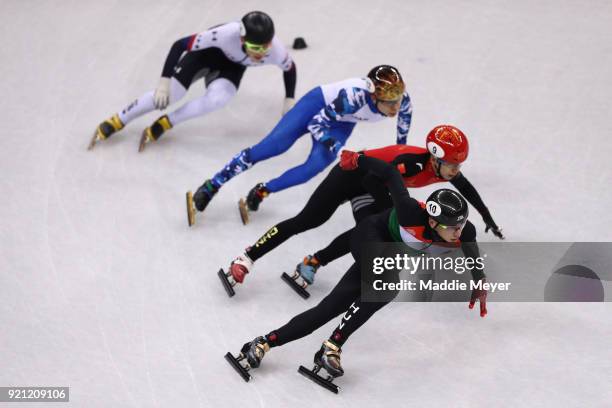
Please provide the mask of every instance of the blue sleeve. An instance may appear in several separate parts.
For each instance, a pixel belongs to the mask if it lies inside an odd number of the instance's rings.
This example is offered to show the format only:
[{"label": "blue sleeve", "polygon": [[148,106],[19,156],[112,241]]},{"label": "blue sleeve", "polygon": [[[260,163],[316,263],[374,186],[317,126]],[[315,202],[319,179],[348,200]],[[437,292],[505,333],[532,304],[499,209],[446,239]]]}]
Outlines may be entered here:
[{"label": "blue sleeve", "polygon": [[407,141],[407,137],[410,127],[412,116],[412,104],[409,95],[405,92],[400,106],[400,110],[398,114],[397,129],[397,138],[396,143],[405,145]]},{"label": "blue sleeve", "polygon": [[337,122],[339,116],[342,116],[355,113],[367,103],[367,95],[365,90],[360,88],[355,88],[349,89],[343,88],[339,93],[335,100],[324,108],[317,114],[313,118],[308,125],[308,129],[315,139],[320,141],[325,138],[333,122]]}]

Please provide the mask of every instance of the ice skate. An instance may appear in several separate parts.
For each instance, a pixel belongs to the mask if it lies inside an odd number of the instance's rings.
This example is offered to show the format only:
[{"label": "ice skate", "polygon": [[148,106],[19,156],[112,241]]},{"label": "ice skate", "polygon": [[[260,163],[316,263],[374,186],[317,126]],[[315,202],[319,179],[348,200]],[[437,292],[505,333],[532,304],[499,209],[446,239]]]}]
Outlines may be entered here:
[{"label": "ice skate", "polygon": [[117,114],[115,114],[110,118],[100,123],[96,129],[88,146],[88,150],[92,150],[97,142],[106,139],[116,132],[122,129],[124,125]]},{"label": "ice skate", "polygon": [[320,350],[315,354],[314,359],[314,363],[322,367],[333,377],[338,377],[343,376],[344,372],[341,366],[341,348],[329,340],[326,340],[323,344]]},{"label": "ice skate", "polygon": [[195,223],[196,210],[202,212],[218,191],[218,189],[213,185],[211,179],[205,181],[203,185],[199,187],[194,195],[190,190],[186,194],[186,202],[187,208],[188,224],[191,228]]},{"label": "ice skate", "polygon": [[223,269],[219,269],[218,275],[229,297],[233,297],[235,294],[233,287],[238,283],[242,283],[252,267],[253,267],[253,262],[246,253],[241,255],[231,262],[228,272],[224,272]]},{"label": "ice skate", "polygon": [[244,344],[238,356],[237,357],[233,356],[230,352],[226,353],[225,358],[247,383],[252,378],[249,372],[252,368],[258,368],[265,354],[270,348],[264,337],[260,336],[250,342]]},{"label": "ice skate", "polygon": [[167,115],[164,115],[159,118],[150,126],[144,129],[141,136],[138,152],[142,152],[144,149],[146,144],[153,142],[157,140],[162,136],[164,132],[172,128],[172,125],[169,120]]},{"label": "ice skate", "polygon": [[263,199],[269,195],[269,191],[263,183],[258,183],[248,194],[246,200],[242,199],[239,200],[239,209],[242,221],[244,225],[248,224],[249,220],[249,212],[258,210],[259,206]]},{"label": "ice skate", "polygon": [[[344,373],[340,361],[341,348],[328,340],[326,340],[319,351],[314,355],[314,366],[312,370],[309,370],[303,366],[299,367],[298,372],[318,384],[332,392],[338,393],[340,389],[333,381],[336,377],[341,377]],[[318,374],[322,367],[328,373],[328,377],[324,377]]]},{"label": "ice skate", "polygon": [[301,263],[298,264],[292,276],[288,275],[287,273],[283,273],[281,277],[292,289],[305,299],[309,298],[310,294],[306,289],[308,285],[311,285],[314,281],[316,272],[321,265],[317,259],[313,256],[307,255]]}]

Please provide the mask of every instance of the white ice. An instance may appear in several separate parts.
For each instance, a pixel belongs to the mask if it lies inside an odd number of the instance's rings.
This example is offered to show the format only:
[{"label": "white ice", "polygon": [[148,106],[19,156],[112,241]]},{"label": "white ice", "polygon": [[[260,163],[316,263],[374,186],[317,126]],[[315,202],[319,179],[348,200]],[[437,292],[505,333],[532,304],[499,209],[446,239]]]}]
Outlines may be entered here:
[{"label": "white ice", "polygon": [[[185,407],[470,406],[604,407],[612,405],[612,304],[491,303],[485,320],[462,304],[392,304],[381,311],[352,337],[344,348],[340,396],[331,394],[297,374],[298,364],[309,365],[315,352],[337,323],[336,319],[306,338],[273,350],[248,385],[222,359],[226,351],[237,351],[245,341],[276,328],[323,297],[352,262],[348,256],[320,271],[308,302],[298,297],[278,278],[308,253],[317,250],[354,223],[346,205],[324,226],[294,238],[261,260],[233,299],[228,299],[215,274],[273,224],[296,214],[327,171],[308,183],[268,198],[249,226],[242,227],[235,204],[256,182],[268,180],[304,159],[311,145],[306,136],[284,155],[260,164],[226,185],[194,228],[187,228],[183,193],[198,186],[239,150],[259,141],[280,118],[283,94],[282,75],[275,67],[248,69],[236,98],[223,110],[181,125],[143,153],[137,154],[138,134],[160,114],[151,112],[90,153],[85,149],[95,125],[156,84],[169,46],[177,38],[238,17],[256,7],[274,16],[279,37],[289,46],[295,36],[304,36],[310,47],[292,53],[298,68],[298,95],[317,85],[364,74],[374,65],[388,63],[401,68],[414,103],[414,119],[408,142],[419,146],[430,128],[439,123],[454,123],[470,135],[471,151],[464,172],[480,192],[510,241],[612,241],[611,183],[612,3],[605,1],[347,1],[261,2],[195,1],[30,1],[4,0],[0,5],[1,60],[0,69],[0,386],[70,386],[70,407]],[[394,142],[394,121],[358,125],[347,147],[355,149],[387,145]],[[475,215],[480,241],[495,241]],[[423,200],[432,188],[411,192]],[[191,96],[204,92],[200,82],[192,87]]]}]

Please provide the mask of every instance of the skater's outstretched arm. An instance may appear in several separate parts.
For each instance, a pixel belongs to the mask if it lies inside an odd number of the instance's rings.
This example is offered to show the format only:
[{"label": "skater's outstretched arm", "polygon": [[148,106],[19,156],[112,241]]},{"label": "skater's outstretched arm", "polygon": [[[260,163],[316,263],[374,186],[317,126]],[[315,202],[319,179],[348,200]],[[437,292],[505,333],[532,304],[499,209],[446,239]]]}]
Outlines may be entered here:
[{"label": "skater's outstretched arm", "polygon": [[[461,234],[461,248],[466,258],[476,259],[480,257],[479,247],[476,241],[476,230],[473,224],[468,221],[465,226]],[[485,277],[484,268],[481,264],[475,263],[473,268],[469,270],[474,281],[477,281]]]},{"label": "skater's outstretched arm", "polygon": [[497,225],[493,219],[488,208],[487,208],[479,194],[475,188],[463,174],[460,173],[450,181],[452,185],[464,196],[466,200],[475,207],[482,217],[487,229],[485,230],[491,229],[494,234],[500,239],[504,238],[500,228]]},{"label": "skater's outstretched arm", "polygon": [[396,143],[399,144],[405,145],[407,141],[407,136],[410,128],[412,116],[412,104],[408,93],[404,93],[400,108],[398,115],[397,126],[397,136]]},{"label": "skater's outstretched arm", "polygon": [[[477,260],[480,256],[479,249],[476,240],[476,230],[473,224],[468,221],[463,229],[460,240],[461,240],[461,248],[466,259],[470,259]],[[475,287],[472,292],[468,308],[473,309],[477,300],[480,304],[480,316],[485,317],[488,312],[486,306],[487,294],[487,290],[482,287]],[[475,262],[474,267],[470,269],[471,276],[474,282],[486,282],[486,277],[482,263]]]},{"label": "skater's outstretched arm", "polygon": [[296,65],[292,61],[291,66],[288,70],[283,71],[283,77],[285,89],[285,94],[286,98],[295,98],[295,91],[297,79],[297,72]]}]

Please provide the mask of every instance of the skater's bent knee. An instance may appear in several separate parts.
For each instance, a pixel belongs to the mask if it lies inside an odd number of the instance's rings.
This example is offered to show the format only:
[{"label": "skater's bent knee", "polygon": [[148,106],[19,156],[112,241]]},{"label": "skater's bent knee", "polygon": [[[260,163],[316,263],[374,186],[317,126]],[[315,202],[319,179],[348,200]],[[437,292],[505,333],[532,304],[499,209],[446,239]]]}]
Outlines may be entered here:
[{"label": "skater's bent knee", "polygon": [[220,108],[226,105],[230,100],[233,96],[233,94],[224,93],[222,94],[217,94],[209,95],[209,100],[212,105],[216,108]]}]

